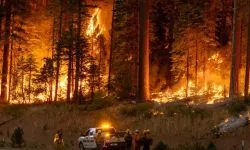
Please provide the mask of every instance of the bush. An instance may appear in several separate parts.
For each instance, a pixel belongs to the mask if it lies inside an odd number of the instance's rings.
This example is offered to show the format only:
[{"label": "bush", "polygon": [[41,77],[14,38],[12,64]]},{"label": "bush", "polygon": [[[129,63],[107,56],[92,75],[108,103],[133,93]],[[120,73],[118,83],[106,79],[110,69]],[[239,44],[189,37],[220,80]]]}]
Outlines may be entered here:
[{"label": "bush", "polygon": [[28,108],[28,105],[22,104],[18,104],[16,105],[8,105],[3,108],[3,112],[4,112],[11,115],[13,117],[18,118],[16,117],[21,117]]},{"label": "bush", "polygon": [[11,137],[12,147],[20,147],[18,148],[22,147],[25,147],[26,144],[24,138],[23,137],[24,133],[22,129],[19,127],[18,128],[14,130],[14,132]]},{"label": "bush", "polygon": [[184,144],[186,145],[179,145],[179,147],[175,149],[178,150],[206,150],[206,148],[199,143],[196,143],[192,145]]},{"label": "bush", "polygon": [[235,102],[233,103],[228,107],[228,111],[230,115],[237,116],[241,113],[248,111],[247,110],[246,104],[242,102]]},{"label": "bush", "polygon": [[125,116],[129,116],[132,117],[137,115],[137,109],[134,107],[121,107],[120,109],[120,113]]},{"label": "bush", "polygon": [[93,101],[90,105],[87,105],[86,110],[90,111],[95,110],[106,108],[110,106],[114,103],[114,97],[110,96],[105,96],[105,93],[101,91],[99,91],[96,93],[95,94]]},{"label": "bush", "polygon": [[207,149],[208,150],[217,150],[216,146],[211,142],[208,146]]},{"label": "bush", "polygon": [[141,115],[140,114],[147,118],[151,118],[153,114],[152,115],[151,108],[154,106],[150,103],[140,103],[140,104],[129,106],[125,106],[120,108],[120,114],[124,115],[125,116],[133,117],[137,115]]},{"label": "bush", "polygon": [[208,110],[203,108],[194,108],[186,105],[180,104],[176,105],[170,107],[166,107],[166,116],[171,117],[175,115],[175,114],[184,116],[189,117],[200,117],[198,116],[205,117],[209,115],[209,114]]},{"label": "bush", "polygon": [[155,146],[154,150],[167,150],[168,149],[168,145],[161,141]]},{"label": "bush", "polygon": [[3,138],[1,141],[0,139],[0,146],[1,148],[5,147],[6,142],[5,141]]},{"label": "bush", "polygon": [[48,125],[46,124],[43,126],[43,130],[46,131],[48,130]]}]

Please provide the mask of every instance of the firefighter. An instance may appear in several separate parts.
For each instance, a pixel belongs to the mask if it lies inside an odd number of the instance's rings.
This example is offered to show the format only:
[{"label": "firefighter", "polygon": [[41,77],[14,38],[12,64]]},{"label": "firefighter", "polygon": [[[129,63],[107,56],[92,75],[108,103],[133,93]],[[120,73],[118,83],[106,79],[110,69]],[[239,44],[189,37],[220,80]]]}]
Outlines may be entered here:
[{"label": "firefighter", "polygon": [[60,131],[59,129],[55,135],[54,140],[55,145],[56,143],[56,148],[59,149],[63,148],[64,146],[64,142],[62,138],[62,131],[60,128]]},{"label": "firefighter", "polygon": [[141,137],[139,131],[140,130],[136,130],[135,132],[134,141],[134,149],[136,150],[140,150],[141,142]]},{"label": "firefighter", "polygon": [[153,141],[150,135],[150,130],[145,130],[144,133],[144,135],[142,139],[143,149],[144,150],[150,150],[150,146],[151,146]]},{"label": "firefighter", "polygon": [[104,138],[102,134],[101,130],[98,130],[98,133],[96,137],[97,150],[103,150]]},{"label": "firefighter", "polygon": [[124,139],[126,143],[126,148],[127,150],[131,150],[132,148],[132,141],[133,139],[130,131],[129,128],[126,132],[125,137],[124,135]]}]

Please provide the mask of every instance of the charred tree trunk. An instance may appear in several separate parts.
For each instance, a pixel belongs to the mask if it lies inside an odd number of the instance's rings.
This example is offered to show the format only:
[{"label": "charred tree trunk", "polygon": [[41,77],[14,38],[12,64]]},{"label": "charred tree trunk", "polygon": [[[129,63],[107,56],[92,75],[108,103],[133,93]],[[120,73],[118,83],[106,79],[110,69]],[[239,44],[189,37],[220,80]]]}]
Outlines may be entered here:
[{"label": "charred tree trunk", "polygon": [[[171,89],[172,87],[172,73],[171,71],[172,67],[171,52],[173,48],[174,36],[174,18],[172,14],[170,17],[169,31],[168,36],[169,45],[168,45],[166,57],[167,57],[166,60],[166,68],[167,66],[166,71],[167,69],[166,76],[166,85],[167,89]],[[173,6],[174,8],[174,5]]]},{"label": "charred tree trunk", "polygon": [[72,59],[73,43],[73,2],[74,1],[70,0],[70,9],[71,13],[70,20],[70,28],[69,26],[70,34],[70,39],[71,41],[69,50],[68,55],[68,72],[67,77],[68,75],[67,86],[67,102],[70,102],[71,86],[71,75],[72,71],[71,73],[72,67],[71,69],[72,65]]},{"label": "charred tree trunk", "polygon": [[238,76],[239,70],[237,54],[239,54],[240,48],[240,44],[239,43],[240,37],[237,36],[241,35],[238,33],[240,29],[241,24],[238,15],[238,1],[236,0],[234,2],[234,10],[233,27],[232,50],[232,60],[230,76],[230,83],[229,98],[232,99],[236,98],[238,95]]},{"label": "charred tree trunk", "polygon": [[[59,83],[60,69],[60,64],[61,58],[60,60],[61,55],[60,57],[61,53],[61,48],[60,43],[59,43],[57,47],[56,62],[56,77],[55,92],[55,96],[54,101],[57,101],[58,85]],[[62,24],[62,19],[63,11],[62,9],[63,5],[62,7],[63,3],[62,5],[63,0],[60,0],[60,9],[59,24],[59,30],[58,37],[59,35],[58,41],[60,42],[61,40]]]},{"label": "charred tree trunk", "polygon": [[149,0],[141,0],[140,3],[140,35],[139,54],[139,71],[138,96],[138,101],[150,100],[149,87]]},{"label": "charred tree trunk", "polygon": [[210,8],[210,17],[209,18],[211,23],[210,24],[212,27],[209,33],[210,33],[209,36],[213,39],[215,40],[215,37],[216,33],[215,35],[216,31],[216,12],[217,14],[216,9],[216,0],[210,0],[211,7]]},{"label": "charred tree trunk", "polygon": [[22,85],[21,89],[23,101],[23,103],[25,103],[25,99],[24,88],[24,72],[23,69],[21,75],[22,73]]},{"label": "charred tree trunk", "polygon": [[81,102],[79,96],[79,87],[80,71],[80,66],[81,50],[80,42],[81,34],[81,12],[82,8],[81,4],[81,0],[78,0],[78,28],[77,35],[76,56],[76,62],[75,79],[75,89],[74,93],[75,101],[79,102],[80,105]]},{"label": "charred tree trunk", "polygon": [[196,53],[195,58],[196,56],[195,61],[195,94],[197,91],[198,77],[198,45],[197,36],[196,39],[196,45],[195,43],[196,47]]},{"label": "charred tree trunk", "polygon": [[113,40],[113,36],[114,30],[113,32],[114,28],[114,14],[115,10],[114,12],[115,4],[115,0],[113,0],[113,4],[112,15],[112,22],[111,33],[111,37],[110,50],[109,61],[109,65],[108,80],[108,93],[112,92],[111,91],[111,83],[112,69],[112,62],[113,48],[113,42],[114,44]]},{"label": "charred tree trunk", "polygon": [[187,31],[188,29],[187,34],[187,49],[186,64],[186,97],[190,96],[188,95],[189,85],[189,55],[190,51],[189,46],[189,25],[188,27]]},{"label": "charred tree trunk", "polygon": [[98,79],[99,84],[98,82],[98,88],[100,91],[101,87],[101,66],[102,52],[102,37],[100,37],[99,40],[99,49],[100,47],[99,52],[99,65],[98,72],[99,70]]},{"label": "charred tree trunk", "polygon": [[73,93],[74,89],[74,81],[75,83],[74,76],[74,65],[75,67],[74,62],[74,58],[72,55],[72,61],[71,65],[72,63],[71,68],[71,83],[72,81],[71,86],[71,90]]},{"label": "charred tree trunk", "polygon": [[0,7],[1,9],[0,14],[1,12],[0,17],[0,42],[2,38],[2,23],[4,15],[2,14],[3,12],[2,13],[3,10],[4,2],[5,1],[1,0]]},{"label": "charred tree trunk", "polygon": [[52,102],[53,88],[53,82],[54,66],[54,62],[53,64],[54,58],[55,42],[55,32],[56,18],[54,13],[53,19],[52,34],[52,54],[51,52],[52,56],[52,60],[51,64],[52,63],[51,65],[52,69],[51,67],[50,78],[50,85],[49,89],[50,87],[49,102]]},{"label": "charred tree trunk", "polygon": [[[12,36],[11,37],[11,42],[10,57],[10,63],[9,78],[9,89],[7,90],[9,90],[8,94],[9,92],[8,97],[8,103],[10,103],[11,92],[12,86],[12,74],[13,60],[13,45],[14,47],[13,43],[14,45],[14,40]],[[12,24],[11,35],[13,35],[14,29],[14,22],[15,24],[14,20],[14,16],[13,14],[12,20]]]},{"label": "charred tree trunk", "polygon": [[[29,82],[28,80],[29,84],[28,82],[29,86],[28,84],[29,91],[28,89],[29,92],[28,95],[29,93],[29,102],[30,104],[31,96],[31,80],[32,70],[31,65],[30,63],[29,70]],[[46,87],[46,89],[47,89],[47,88]]]},{"label": "charred tree trunk", "polygon": [[221,24],[220,37],[219,36],[220,41],[218,42],[220,42],[220,46],[222,46],[226,45],[225,37],[226,23],[226,17],[224,13],[224,8],[223,11],[221,18],[222,19]]},{"label": "charred tree trunk", "polygon": [[249,95],[249,91],[248,93],[249,89],[249,69],[250,65],[249,67],[250,63],[250,0],[249,1],[249,12],[248,16],[249,20],[248,25],[248,38],[247,45],[247,49],[246,54],[247,52],[246,57],[246,65],[245,80],[245,84],[244,95],[246,99]]},{"label": "charred tree trunk", "polygon": [[10,32],[11,18],[12,4],[12,0],[8,0],[6,3],[6,11],[5,28],[4,45],[3,57],[2,74],[1,91],[1,103],[7,103],[7,89],[8,83],[7,79],[8,77],[9,57],[9,48]]}]

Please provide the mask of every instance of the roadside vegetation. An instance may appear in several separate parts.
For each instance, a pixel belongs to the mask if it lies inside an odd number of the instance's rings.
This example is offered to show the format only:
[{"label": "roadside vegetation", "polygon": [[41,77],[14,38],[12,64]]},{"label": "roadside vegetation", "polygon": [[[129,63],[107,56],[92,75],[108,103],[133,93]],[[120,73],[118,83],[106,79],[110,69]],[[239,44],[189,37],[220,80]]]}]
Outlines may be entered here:
[{"label": "roadside vegetation", "polygon": [[[40,147],[49,148],[53,147],[53,141],[51,140],[58,129],[63,129],[63,135],[65,144],[69,149],[77,147],[76,140],[80,133],[85,131],[90,127],[99,125],[103,122],[110,122],[110,124],[119,130],[123,131],[130,128],[132,132],[138,129],[142,131],[145,129],[150,129],[154,142],[153,148],[157,146],[162,139],[162,142],[159,147],[165,147],[163,143],[169,148],[188,148],[182,147],[188,143],[192,146],[200,140],[206,149],[207,146],[213,138],[210,134],[211,129],[226,118],[229,114],[228,108],[206,108],[194,107],[183,104],[161,104],[150,102],[134,104],[132,103],[116,104],[117,99],[107,99],[100,94],[100,96],[96,97],[92,104],[81,104],[83,105],[59,103],[61,102],[49,104],[15,105],[11,105],[4,107],[0,110],[0,115],[8,117],[16,116],[20,113],[16,119],[2,126],[1,127],[2,134],[0,134],[0,139],[5,139],[5,144],[0,144],[0,146],[9,146],[11,142],[11,135],[18,126],[23,129],[27,147]],[[100,99],[111,102],[103,104]]]}]

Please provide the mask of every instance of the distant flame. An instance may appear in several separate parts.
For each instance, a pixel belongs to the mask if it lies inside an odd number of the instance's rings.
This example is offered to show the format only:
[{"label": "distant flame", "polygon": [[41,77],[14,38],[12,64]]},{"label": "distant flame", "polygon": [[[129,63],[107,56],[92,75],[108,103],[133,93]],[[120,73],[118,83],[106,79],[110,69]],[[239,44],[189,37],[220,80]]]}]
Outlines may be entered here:
[{"label": "distant flame", "polygon": [[[188,83],[188,89],[186,94],[186,86],[184,85],[182,86],[177,90],[173,92],[171,91],[162,92],[152,93],[152,100],[158,102],[164,103],[169,102],[176,100],[184,99],[186,96],[187,93],[188,97],[197,96],[204,96],[208,94],[209,94],[209,98],[208,98],[206,103],[208,104],[212,104],[221,99],[225,98],[225,89],[224,85],[220,85],[216,83],[212,83],[209,87],[205,80],[205,87],[201,88],[195,87],[195,82],[190,80]],[[216,53],[206,60],[218,64],[216,65],[217,67],[216,68],[212,68],[212,71],[216,69],[219,70],[220,68],[220,64],[224,61],[220,58],[219,53]],[[198,83],[200,78],[203,78],[204,75],[205,74],[201,71],[197,73],[198,77]],[[210,70],[209,69],[205,70],[209,73],[210,73]],[[191,101],[190,103],[192,104],[195,102]]]}]

